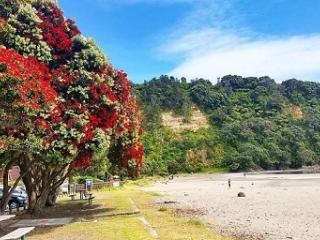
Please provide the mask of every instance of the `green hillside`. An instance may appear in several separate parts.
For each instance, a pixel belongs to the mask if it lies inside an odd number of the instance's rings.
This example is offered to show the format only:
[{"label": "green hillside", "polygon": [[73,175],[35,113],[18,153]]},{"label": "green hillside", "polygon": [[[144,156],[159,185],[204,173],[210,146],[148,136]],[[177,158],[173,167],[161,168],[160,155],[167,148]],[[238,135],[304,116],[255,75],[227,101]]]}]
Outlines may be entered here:
[{"label": "green hillside", "polygon": [[[232,171],[249,170],[297,168],[307,165],[320,164],[320,83],[300,81],[293,79],[285,81],[281,84],[277,84],[274,80],[268,77],[254,78],[245,78],[238,76],[225,76],[215,85],[205,79],[199,79],[188,82],[184,79],[176,79],[165,75],[144,83],[134,85],[132,91],[140,100],[143,111],[145,131],[143,137],[145,149],[145,163],[144,170],[146,174],[163,174],[181,172],[194,172],[217,167],[227,168]],[[163,113],[170,112],[188,126],[196,109],[200,109],[204,114],[209,124],[202,128],[194,129],[185,128],[179,131],[163,123]]]}]

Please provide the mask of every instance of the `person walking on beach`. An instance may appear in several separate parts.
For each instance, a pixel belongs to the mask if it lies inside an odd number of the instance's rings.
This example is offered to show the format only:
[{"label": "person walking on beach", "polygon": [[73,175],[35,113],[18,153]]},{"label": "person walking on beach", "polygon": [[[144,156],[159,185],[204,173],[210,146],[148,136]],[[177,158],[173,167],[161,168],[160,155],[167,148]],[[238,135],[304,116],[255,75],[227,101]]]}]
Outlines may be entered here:
[{"label": "person walking on beach", "polygon": [[231,179],[228,179],[228,187],[231,188]]}]

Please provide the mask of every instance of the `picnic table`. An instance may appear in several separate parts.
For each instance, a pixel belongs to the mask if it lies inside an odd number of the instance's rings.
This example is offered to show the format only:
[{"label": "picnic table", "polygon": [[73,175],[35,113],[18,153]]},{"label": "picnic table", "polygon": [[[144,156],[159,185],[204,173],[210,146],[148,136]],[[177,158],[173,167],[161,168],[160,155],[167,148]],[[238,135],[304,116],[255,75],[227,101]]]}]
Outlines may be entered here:
[{"label": "picnic table", "polygon": [[0,240],[15,240],[19,239],[22,240],[26,240],[26,235],[32,231],[36,227],[28,227],[24,228],[19,228],[8,234],[0,238]]}]

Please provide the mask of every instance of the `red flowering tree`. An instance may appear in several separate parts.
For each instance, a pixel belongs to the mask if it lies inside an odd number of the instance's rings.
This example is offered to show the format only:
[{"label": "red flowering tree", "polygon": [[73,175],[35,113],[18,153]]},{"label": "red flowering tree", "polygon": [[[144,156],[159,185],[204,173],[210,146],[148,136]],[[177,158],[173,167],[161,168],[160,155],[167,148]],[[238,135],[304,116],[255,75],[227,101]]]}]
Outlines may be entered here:
[{"label": "red flowering tree", "polygon": [[119,97],[119,101],[122,103],[120,113],[119,120],[115,129],[114,136],[112,139],[109,155],[115,169],[120,170],[120,173],[124,174],[128,174],[133,177],[139,175],[140,175],[142,167],[143,151],[143,147],[141,143],[141,137],[142,133],[141,124],[141,116],[137,101],[131,94],[131,88],[126,73],[119,71],[115,80],[115,91]]},{"label": "red flowering tree", "polygon": [[[51,87],[50,80],[51,76],[48,69],[45,65],[40,63],[35,58],[26,58],[12,50],[2,49],[0,51],[0,86],[1,90],[0,95],[0,121],[1,125],[0,130],[0,152],[6,153],[5,157],[2,161],[5,170],[3,178],[4,188],[1,204],[1,210],[4,211],[13,188],[9,193],[8,182],[8,174],[9,170],[13,164],[20,164],[19,160],[22,159],[24,154],[32,149],[35,151],[42,151],[43,144],[34,142],[34,136],[41,134],[45,137],[45,133],[41,130],[43,125],[48,125],[47,120],[40,115],[45,109],[49,110],[49,106],[54,106],[57,101],[57,92]],[[35,122],[40,123],[35,125]],[[18,181],[14,184],[17,185]]]},{"label": "red flowering tree", "polygon": [[[0,2],[0,43],[4,49],[0,52],[0,62],[4,79],[9,85],[0,85],[1,91],[7,88],[6,93],[15,94],[20,97],[4,102],[9,106],[0,106],[5,110],[1,116],[3,121],[8,117],[18,121],[23,119],[27,123],[36,123],[36,127],[24,124],[22,128],[15,123],[1,130],[0,147],[3,152],[8,152],[8,136],[14,141],[20,141],[21,137],[32,140],[38,146],[25,154],[21,161],[17,163],[25,174],[23,180],[29,195],[29,212],[37,214],[46,204],[51,204],[54,200],[56,190],[74,168],[85,168],[91,165],[93,156],[101,149],[117,149],[115,156],[117,160],[110,159],[121,168],[129,168],[129,174],[138,174],[142,163],[142,147],[140,143],[140,129],[139,110],[135,101],[130,94],[130,84],[125,73],[114,70],[103,53],[97,46],[93,40],[83,37],[73,21],[64,18],[62,12],[55,4],[48,1],[23,1],[13,0]],[[10,106],[23,106],[23,114],[10,110]],[[135,164],[135,173],[131,168]],[[11,82],[11,79],[18,79]],[[23,69],[18,68],[22,65]]]}]

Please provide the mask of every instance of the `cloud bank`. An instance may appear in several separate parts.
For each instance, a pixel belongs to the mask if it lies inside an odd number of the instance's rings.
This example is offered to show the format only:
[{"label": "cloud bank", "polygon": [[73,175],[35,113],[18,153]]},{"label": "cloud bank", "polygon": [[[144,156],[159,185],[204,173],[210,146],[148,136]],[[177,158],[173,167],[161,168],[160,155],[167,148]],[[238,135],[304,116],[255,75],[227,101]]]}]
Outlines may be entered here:
[{"label": "cloud bank", "polygon": [[280,82],[292,78],[320,81],[320,34],[309,35],[289,36],[286,37],[262,35],[251,31],[249,26],[243,24],[242,14],[238,14],[232,1],[228,0],[223,1],[219,0],[211,0],[213,1],[201,0],[203,1],[193,2],[194,7],[178,25],[172,27],[166,35],[157,49],[160,54],[161,58],[178,59],[178,64],[169,74],[177,77],[198,78],[204,78],[209,79],[214,83],[219,78],[229,74],[247,76],[269,76]]},{"label": "cloud bank", "polygon": [[297,78],[305,80],[320,80],[316,78],[320,75],[320,35],[301,36],[297,36],[285,38],[262,40],[252,39],[213,29],[193,32],[173,41],[165,47],[165,53],[182,56],[182,62],[168,74],[179,77],[196,78],[204,78],[209,79],[214,82],[220,77],[230,74],[246,76],[269,76],[280,82],[290,78]]},{"label": "cloud bank", "polygon": [[[154,39],[154,50],[149,52],[156,58],[161,58],[162,61],[175,62],[176,66],[167,74],[178,77],[197,78],[205,78],[215,82],[219,78],[229,74],[247,76],[263,76],[267,75],[279,82],[292,78],[307,80],[320,81],[320,34],[292,36],[285,37],[258,33],[251,31],[249,23],[245,21],[245,13],[237,8],[235,0],[94,0],[104,6],[116,4],[121,5],[144,4],[188,4],[190,10],[182,17],[181,21],[172,25],[164,32],[159,32]],[[270,6],[277,7],[278,1],[270,1]]]}]

